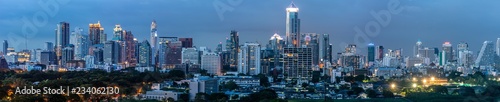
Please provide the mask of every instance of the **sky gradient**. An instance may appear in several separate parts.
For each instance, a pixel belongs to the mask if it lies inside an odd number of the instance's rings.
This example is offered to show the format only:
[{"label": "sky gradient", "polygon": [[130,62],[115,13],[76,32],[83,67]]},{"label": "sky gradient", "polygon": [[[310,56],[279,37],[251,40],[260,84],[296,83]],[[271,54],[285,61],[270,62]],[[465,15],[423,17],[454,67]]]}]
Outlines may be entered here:
[{"label": "sky gradient", "polygon": [[[114,24],[120,24],[122,28],[133,33],[138,40],[149,40],[150,32],[150,26],[152,19],[157,21],[159,36],[192,37],[196,46],[206,46],[214,50],[219,41],[225,43],[225,38],[229,36],[231,30],[239,31],[240,43],[249,42],[258,42],[263,45],[267,43],[270,37],[276,32],[284,38],[286,13],[285,8],[290,4],[291,0],[239,0],[228,0],[238,2],[230,2],[224,0],[100,0],[69,0],[64,4],[56,4],[60,8],[53,17],[48,16],[46,24],[36,26],[37,31],[30,34],[27,40],[29,49],[42,48],[45,41],[55,42],[55,29],[58,22],[65,21],[70,23],[71,31],[76,27],[81,27],[87,32],[89,23],[100,21],[108,35],[108,41],[111,37]],[[499,0],[483,0],[479,1],[465,0],[400,0],[400,6],[404,9],[398,14],[393,14],[387,26],[380,28],[380,33],[376,36],[367,36],[376,45],[381,45],[390,49],[402,48],[404,55],[410,55],[417,40],[421,40],[424,46],[441,48],[443,42],[450,41],[454,47],[461,41],[467,42],[471,50],[477,53],[484,40],[495,41],[500,34],[500,11]],[[310,33],[330,34],[330,40],[334,47],[334,53],[343,51],[345,44],[355,43],[355,29],[356,25],[364,31],[366,23],[377,20],[369,13],[373,11],[387,10],[388,0],[293,0],[300,10],[298,15],[301,20],[301,33]],[[31,21],[34,15],[38,15],[37,12],[45,13],[38,0],[0,0],[0,40],[8,40],[17,50],[25,48],[23,33],[23,16]],[[224,9],[232,9],[220,15],[215,8],[225,4]],[[365,55],[367,47],[358,49]],[[361,43],[366,46],[369,42]],[[44,2],[53,0],[40,0]]]}]

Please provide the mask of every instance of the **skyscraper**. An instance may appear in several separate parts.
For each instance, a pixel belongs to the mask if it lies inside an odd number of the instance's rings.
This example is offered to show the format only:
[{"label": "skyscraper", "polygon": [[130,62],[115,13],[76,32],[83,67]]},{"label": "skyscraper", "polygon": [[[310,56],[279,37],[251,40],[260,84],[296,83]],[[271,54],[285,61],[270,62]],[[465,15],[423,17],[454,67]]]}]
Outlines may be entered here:
[{"label": "skyscraper", "polygon": [[232,30],[230,34],[230,39],[229,37],[228,42],[226,46],[227,51],[231,52],[230,53],[230,61],[229,59],[230,67],[230,71],[236,71],[236,68],[238,64],[238,60],[237,57],[238,59],[239,43],[239,36],[237,31],[233,30]]},{"label": "skyscraper", "polygon": [[457,45],[457,53],[458,51],[457,57],[457,61],[459,66],[468,67],[470,67],[473,63],[474,62],[472,58],[472,51],[469,51],[468,44],[463,42],[462,42]]},{"label": "skyscraper", "polygon": [[62,50],[63,51],[62,54],[61,64],[62,66],[66,66],[66,63],[74,59],[74,46],[71,44],[69,45]]},{"label": "skyscraper", "polygon": [[[56,33],[56,53],[58,61],[62,60],[61,59],[62,53],[63,48],[69,45],[70,30],[68,29],[70,28],[69,23],[65,22],[59,22],[61,23],[57,24]],[[65,64],[60,62],[59,64]]]},{"label": "skyscraper", "polygon": [[321,51],[320,55],[321,59],[326,60],[324,61],[331,62],[332,60],[332,47],[331,49],[332,45],[330,43],[329,34],[323,34],[322,39],[323,39],[321,43],[321,48],[320,53]]},{"label": "skyscraper", "polygon": [[299,42],[301,42],[302,46],[313,48],[312,49],[313,65],[319,65],[319,62],[321,58],[320,55],[320,34],[312,33],[303,33],[305,34],[300,34],[301,38]]},{"label": "skyscraper", "polygon": [[495,57],[497,57],[495,52],[495,48],[493,42],[489,41],[485,41],[482,46],[478,56],[475,62],[476,65],[481,66],[490,66],[495,65],[496,61],[495,63]]},{"label": "skyscraper", "polygon": [[152,49],[152,58],[153,58],[152,62],[153,64],[157,63],[156,61],[157,57],[156,59],[158,52],[158,44],[157,37],[158,39],[157,29],[157,25],[155,20],[153,20],[151,25],[151,29],[150,32],[151,30],[150,39],[150,43],[149,43]]},{"label": "skyscraper", "polygon": [[[284,47],[286,47],[285,45],[285,41],[281,36],[276,33],[270,38],[269,45],[268,43],[267,48],[272,50],[272,54],[268,54],[271,55],[272,55],[270,59],[271,60],[269,64],[274,64],[272,65],[268,65],[271,67],[269,68],[263,70],[262,69],[263,73],[267,73],[267,70],[269,70],[273,68],[277,68],[282,69],[283,67],[283,59],[282,52]],[[260,57],[262,58],[265,57],[264,55]],[[263,53],[266,54],[268,53]]]},{"label": "skyscraper", "polygon": [[179,38],[179,40],[182,44],[182,48],[189,48],[193,47],[193,39],[191,38]]},{"label": "skyscraper", "polygon": [[151,66],[152,64],[151,65],[152,56],[152,52],[151,47],[148,41],[146,40],[142,42],[139,45],[139,49],[138,53],[139,51],[138,58],[138,66],[147,67]]},{"label": "skyscraper", "polygon": [[419,39],[414,47],[414,48],[413,52],[414,50],[413,54],[414,52],[413,56],[415,56],[420,57],[419,50],[422,49],[422,43]]},{"label": "skyscraper", "polygon": [[447,62],[448,62],[452,61],[454,57],[453,58],[453,53],[452,44],[450,42],[446,42],[442,45],[442,49],[445,55],[443,56],[445,56],[443,60]]},{"label": "skyscraper", "polygon": [[384,57],[384,47],[382,46],[376,46],[376,51],[375,49],[376,53],[376,58],[375,59],[379,61],[381,61]]},{"label": "skyscraper", "polygon": [[113,30],[113,36],[112,40],[121,41],[123,38],[123,36],[125,32],[123,32],[123,30],[119,24],[117,24]]},{"label": "skyscraper", "polygon": [[289,46],[298,47],[302,46],[301,45],[300,39],[301,41],[300,34],[300,19],[298,18],[298,14],[299,8],[297,8],[293,2],[292,2],[286,10],[287,13],[286,18],[286,29],[287,45]]},{"label": "skyscraper", "polygon": [[2,52],[3,50],[3,55],[7,55],[8,51],[7,53],[8,44],[7,40],[4,40],[3,43],[3,48]]},{"label": "skyscraper", "polygon": [[104,56],[104,62],[108,64],[113,64],[122,63],[120,62],[121,58],[120,51],[121,53],[121,48],[120,44],[116,41],[107,41],[104,45],[104,53],[103,58]]},{"label": "skyscraper", "polygon": [[[89,39],[91,43],[90,44],[92,45],[99,44],[103,42],[106,41],[106,34],[104,34],[104,29],[105,28],[101,27],[100,21],[98,21],[98,22],[94,24],[92,23],[89,24]],[[103,39],[104,41],[102,41]]]},{"label": "skyscraper", "polygon": [[284,50],[284,73],[286,73],[286,77],[290,78],[291,79],[295,78],[304,79],[312,79],[312,75],[311,74],[313,63],[312,52],[312,48],[304,47],[300,48],[292,47],[285,47]]},{"label": "skyscraper", "polygon": [[126,65],[127,64],[135,66],[137,61],[135,60],[137,60],[136,55],[136,43],[134,39],[134,36],[131,31],[126,31],[124,35],[124,39],[122,40],[124,40],[125,60],[124,60]]},{"label": "skyscraper", "polygon": [[368,62],[375,62],[375,47],[373,43],[369,43],[371,44],[368,44],[368,55],[367,53],[368,57],[367,55],[368,59]]},{"label": "skyscraper", "polygon": [[242,73],[252,75],[257,75],[261,73],[260,60],[260,53],[261,49],[259,44],[257,43],[245,43],[240,49],[239,53],[238,54],[238,73]]},{"label": "skyscraper", "polygon": [[497,38],[496,47],[496,52],[497,56],[500,56],[500,38]]},{"label": "skyscraper", "polygon": [[195,48],[182,48],[182,63],[191,64],[200,64],[198,60],[199,58],[199,51]]},{"label": "skyscraper", "polygon": [[75,60],[82,60],[89,52],[89,46],[90,40],[88,39],[88,35],[87,35],[83,33],[83,29],[77,27],[76,29],[75,27],[75,31],[72,32],[70,38],[70,44],[74,45],[74,55]]},{"label": "skyscraper", "polygon": [[54,51],[54,46],[52,42],[45,42],[45,50],[48,51]]}]

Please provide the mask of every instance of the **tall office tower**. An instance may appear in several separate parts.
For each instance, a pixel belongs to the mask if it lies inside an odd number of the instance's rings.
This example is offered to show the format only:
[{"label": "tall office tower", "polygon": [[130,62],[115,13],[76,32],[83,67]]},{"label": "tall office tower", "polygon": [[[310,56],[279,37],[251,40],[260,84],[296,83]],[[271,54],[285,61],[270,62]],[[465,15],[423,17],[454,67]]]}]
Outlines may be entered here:
[{"label": "tall office tower", "polygon": [[120,51],[121,53],[121,47],[119,43],[120,42],[114,41],[107,41],[104,45],[104,53],[103,58],[104,56],[104,62],[108,64],[113,64],[122,63],[120,62],[121,58]]},{"label": "tall office tower", "polygon": [[376,46],[375,53],[376,51],[376,58],[375,59],[379,61],[381,61],[384,57],[384,47],[382,46]]},{"label": "tall office tower", "polygon": [[136,55],[136,41],[134,40],[134,36],[131,31],[126,31],[124,34],[124,40],[123,38],[124,42],[123,40],[125,47],[124,45],[125,55],[124,53],[125,58],[124,63],[128,66],[133,65],[131,66],[135,66],[137,61],[135,60],[137,60]]},{"label": "tall office tower", "polygon": [[218,54],[209,52],[210,53],[204,53],[201,58],[201,69],[207,70],[207,74],[208,73],[215,75],[222,75],[221,68],[222,68],[220,60],[220,56]]},{"label": "tall office tower", "polygon": [[156,64],[157,63],[156,60],[157,58],[155,57],[159,56],[156,54],[160,53],[158,51],[158,44],[157,37],[158,39],[157,29],[157,25],[155,20],[153,20],[151,25],[151,29],[150,32],[151,30],[150,39],[150,43],[149,43],[152,49],[152,55],[153,61],[152,59],[152,64]]},{"label": "tall office tower", "polygon": [[347,45],[345,49],[345,53],[349,53],[356,54],[356,45],[354,44],[351,44]]},{"label": "tall office tower", "polygon": [[89,39],[91,43],[89,44],[91,45],[100,44],[105,41],[106,41],[106,34],[104,34],[104,29],[105,28],[101,27],[100,21],[96,22],[98,23],[90,23],[89,26]]},{"label": "tall office tower", "polygon": [[166,59],[169,48],[168,48],[169,46],[167,45],[171,42],[169,42],[167,37],[159,37],[158,42],[158,46],[156,46],[157,52],[158,50],[158,55],[156,56],[153,56],[153,58],[156,57],[157,60],[156,63],[152,63],[156,66],[160,68],[164,67],[165,65],[166,67]]},{"label": "tall office tower", "polygon": [[55,52],[51,51],[42,51],[40,54],[40,64],[49,65],[55,64],[56,59],[54,58],[56,57]]},{"label": "tall office tower", "polygon": [[496,52],[497,56],[500,56],[500,38],[497,38],[496,47]]},{"label": "tall office tower", "polygon": [[182,48],[189,48],[193,47],[193,39],[191,38],[179,38],[179,40],[182,44]]},{"label": "tall office tower", "polygon": [[301,38],[304,38],[300,41],[304,46],[312,48],[313,65],[319,65],[319,62],[321,58],[320,57],[320,34],[312,33],[304,33],[306,34],[301,34]]},{"label": "tall office tower", "polygon": [[29,62],[30,61],[30,57],[31,51],[29,50],[23,50],[17,53],[17,55],[18,59],[17,57],[17,61],[22,63]]},{"label": "tall office tower", "polygon": [[89,52],[89,46],[90,40],[88,39],[88,35],[87,35],[83,33],[83,29],[77,27],[77,28],[74,29],[76,30],[72,32],[70,38],[70,44],[74,45],[74,60],[82,60]]},{"label": "tall office tower", "polygon": [[299,8],[297,8],[293,2],[292,2],[286,10],[286,28],[287,46],[299,47],[302,45],[300,41],[301,40],[300,35],[300,20],[298,16]]},{"label": "tall office tower", "polygon": [[152,59],[152,51],[151,46],[147,40],[146,40],[142,42],[141,42],[138,47],[138,66],[144,67],[148,67],[152,65],[151,61]]},{"label": "tall office tower", "polygon": [[74,45],[71,44],[67,46],[63,49],[61,63],[62,66],[66,66],[66,63],[74,59]]},{"label": "tall office tower", "polygon": [[222,43],[223,42],[219,42],[218,46],[217,44],[216,52],[217,54],[221,54],[223,50],[222,46],[223,48]]},{"label": "tall office tower", "polygon": [[4,40],[3,43],[3,51],[2,49],[3,55],[7,55],[7,50],[9,46],[8,47],[8,43],[7,40]]},{"label": "tall office tower", "polygon": [[368,62],[375,62],[375,56],[376,58],[375,54],[376,55],[375,49],[375,45],[373,43],[369,43],[368,46],[368,55],[367,53],[368,57],[367,55],[368,59]]},{"label": "tall office tower", "polygon": [[452,44],[449,42],[445,42],[442,46],[442,51],[443,49],[445,56],[444,54],[445,58],[444,56],[444,61],[448,62],[452,61],[454,57],[453,58],[453,53]]},{"label": "tall office tower", "polygon": [[230,70],[232,71],[236,71],[236,68],[238,64],[237,60],[238,62],[237,56],[238,58],[239,44],[239,36],[237,31],[232,30],[230,34],[230,39],[228,39],[228,42],[226,46],[227,51],[231,52],[230,53]]},{"label": "tall office tower", "polygon": [[69,28],[69,23],[65,22],[59,22],[61,23],[57,24],[57,28],[55,29],[56,33],[56,51],[57,59],[59,62],[59,64],[63,64],[60,62],[62,54],[62,49],[67,46],[68,46],[69,42],[70,32]]},{"label": "tall office tower", "polygon": [[86,68],[95,68],[94,65],[95,67],[95,63],[94,60],[95,62],[95,57],[91,55],[86,55],[84,58]]},{"label": "tall office tower", "polygon": [[497,57],[495,52],[495,48],[494,44],[490,41],[485,41],[482,46],[478,56],[475,62],[476,65],[479,66],[491,66],[496,64],[495,57]]},{"label": "tall office tower", "polygon": [[38,63],[42,60],[40,59],[41,57],[41,52],[44,50],[37,48],[39,49],[33,49],[33,51],[32,51],[30,56],[31,58],[30,57],[30,62]]},{"label": "tall office tower", "polygon": [[422,43],[419,39],[416,43],[415,47],[414,45],[414,49],[413,52],[414,50],[413,54],[414,52],[413,56],[420,57],[421,57],[420,53],[419,52],[420,49],[422,49]]},{"label": "tall office tower", "polygon": [[419,49],[418,54],[419,52],[419,57],[428,58],[429,60],[429,62],[425,62],[424,60],[424,64],[430,64],[430,62],[435,62],[435,61],[438,56],[438,55],[435,54],[435,49],[426,47]]},{"label": "tall office tower", "polygon": [[95,45],[94,45],[88,50],[92,52],[89,52],[90,55],[94,56],[94,62],[93,64],[99,65],[103,65],[104,63],[104,45],[102,44],[97,44]]},{"label": "tall office tower", "polygon": [[198,60],[199,58],[199,51],[195,48],[182,48],[182,63],[191,64],[200,64]]},{"label": "tall office tower", "polygon": [[121,26],[118,24],[117,24],[113,30],[113,36],[112,40],[118,41],[122,41],[124,33],[125,33]]},{"label": "tall office tower", "polygon": [[321,59],[325,60],[323,61],[331,62],[332,60],[332,47],[331,49],[332,44],[330,44],[329,34],[323,34],[322,39],[320,45],[321,43],[320,55]]},{"label": "tall office tower", "polygon": [[54,51],[54,46],[52,42],[45,42],[45,49],[43,50],[48,51]]},{"label": "tall office tower", "polygon": [[312,48],[306,48],[308,47],[303,48],[289,47],[285,47],[283,53],[284,51],[284,60],[283,65],[284,69],[284,73],[286,73],[288,78],[291,79],[295,78],[304,79],[312,79],[311,71],[312,71],[313,64],[312,59],[313,61],[312,54]]},{"label": "tall office tower", "polygon": [[243,46],[242,45],[238,54],[238,73],[242,73],[250,75],[257,75],[261,73],[260,60],[260,53],[261,49],[259,44],[257,43],[245,43]]},{"label": "tall office tower", "polygon": [[[286,45],[285,46],[285,41],[281,36],[276,33],[270,38],[269,45],[268,43],[267,48],[268,48],[272,50],[272,54],[270,54],[272,58],[271,61],[273,65],[269,65],[271,66],[271,69],[278,69],[276,68],[282,69],[283,65],[283,58],[282,53],[283,49]],[[265,71],[264,69],[263,71]]]}]

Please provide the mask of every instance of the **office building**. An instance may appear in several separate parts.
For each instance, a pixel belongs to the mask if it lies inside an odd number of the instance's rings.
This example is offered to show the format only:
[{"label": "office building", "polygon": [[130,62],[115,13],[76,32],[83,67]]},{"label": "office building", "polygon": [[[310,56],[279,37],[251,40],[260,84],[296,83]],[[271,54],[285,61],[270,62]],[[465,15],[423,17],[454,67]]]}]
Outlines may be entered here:
[{"label": "office building", "polygon": [[442,48],[444,56],[443,60],[446,62],[450,62],[454,59],[453,54],[454,56],[453,51],[452,44],[449,42],[445,42],[442,46]]},{"label": "office building", "polygon": [[191,64],[201,64],[199,63],[198,63],[199,55],[199,51],[195,48],[182,48],[182,63]]},{"label": "office building", "polygon": [[8,51],[7,53],[7,50],[9,47],[7,40],[4,40],[2,44],[3,44],[3,46],[2,51],[3,55],[7,55]]},{"label": "office building", "polygon": [[100,21],[96,22],[98,23],[90,23],[89,26],[89,33],[88,31],[89,35],[90,45],[101,44],[105,42],[107,40],[106,35],[104,32],[104,28],[102,27],[101,26]]},{"label": "office building", "polygon": [[301,40],[300,31],[300,20],[298,16],[299,8],[297,8],[293,2],[286,8],[286,40],[287,46],[299,47],[302,45],[300,41]]},{"label": "office building", "polygon": [[226,50],[229,51],[230,55],[229,57],[230,57],[229,61],[230,65],[230,70],[231,70],[235,71],[237,67],[238,63],[238,56],[239,46],[240,48],[239,43],[239,36],[237,31],[232,30],[230,34],[230,38],[228,39],[227,40],[226,46]]},{"label": "office building", "polygon": [[313,65],[319,65],[320,59],[323,59],[321,58],[320,57],[320,34],[312,33],[304,33],[306,34],[301,34],[301,38],[304,38],[299,41],[302,45],[306,47],[312,48]]},{"label": "office building", "polygon": [[375,45],[373,43],[369,43],[371,44],[368,44],[368,55],[367,53],[368,57],[368,62],[375,62],[375,56],[376,58],[375,54],[376,55],[375,49]]},{"label": "office building", "polygon": [[193,47],[193,38],[179,38],[179,40],[182,44],[182,48],[189,48]]},{"label": "office building", "polygon": [[219,84],[218,79],[214,78],[200,77],[202,78],[195,78],[189,81],[189,98],[190,100],[194,100],[197,93],[204,93],[208,94],[217,93],[219,89]]},{"label": "office building", "polygon": [[151,46],[147,40],[144,41],[140,43],[138,49],[139,47],[138,52],[138,66],[144,67],[148,67],[152,65],[152,61],[151,63],[152,57],[152,51]]},{"label": "office building", "polygon": [[67,62],[68,62],[74,59],[74,45],[71,44],[69,45],[63,49],[61,62],[61,66],[65,66]]},{"label": "office building", "polygon": [[74,45],[74,60],[81,60],[85,57],[84,56],[88,55],[89,51],[90,41],[88,38],[88,35],[87,35],[83,33],[83,29],[79,28],[75,28],[75,31],[72,32],[70,38],[70,44]]},{"label": "office building", "polygon": [[495,58],[497,57],[495,52],[495,48],[494,44],[490,41],[485,41],[482,46],[477,58],[475,62],[475,65],[478,66],[492,66],[496,64]]},{"label": "office building", "polygon": [[115,41],[107,41],[104,45],[104,52],[103,59],[104,57],[104,62],[108,64],[113,64],[122,63],[120,62],[121,58],[121,54],[120,56],[121,49],[121,46],[119,42]]},{"label": "office building", "polygon": [[48,51],[54,51],[54,46],[52,42],[45,42],[45,49],[43,50]]}]

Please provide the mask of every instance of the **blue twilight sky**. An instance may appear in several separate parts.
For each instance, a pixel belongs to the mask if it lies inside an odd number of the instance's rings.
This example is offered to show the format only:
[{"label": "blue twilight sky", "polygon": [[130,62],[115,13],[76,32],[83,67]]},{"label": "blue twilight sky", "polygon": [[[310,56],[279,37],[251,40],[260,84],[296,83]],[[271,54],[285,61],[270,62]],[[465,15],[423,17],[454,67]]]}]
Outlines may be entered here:
[{"label": "blue twilight sky", "polygon": [[[286,12],[285,8],[290,4],[291,0],[0,0],[0,40],[7,40],[17,50],[25,48],[25,40],[29,49],[42,48],[44,42],[55,42],[55,29],[58,22],[64,21],[69,22],[72,30],[76,27],[82,27],[86,32],[89,23],[101,22],[104,27],[109,39],[112,35],[112,30],[115,24],[120,24],[123,29],[131,31],[140,41],[149,39],[150,24],[153,19],[157,21],[159,36],[193,37],[195,46],[206,46],[214,49],[219,42],[224,42],[231,30],[239,31],[241,43],[246,42],[259,42],[264,45],[275,32],[284,37]],[[435,47],[440,47],[443,42],[450,41],[456,48],[456,44],[462,41],[469,43],[471,49],[476,53],[484,40],[495,41],[500,34],[500,1],[494,0],[399,0],[400,4],[396,6],[404,10],[397,14],[391,14],[390,22],[385,26],[380,27],[380,33],[375,36],[363,36],[376,45],[382,45],[386,48],[403,48],[406,56],[412,53],[412,47],[419,38],[424,46]],[[294,0],[295,4],[300,9],[299,18],[301,18],[301,33],[313,33],[330,34],[331,42],[334,46],[334,52],[340,52],[346,44],[358,44],[362,53],[366,53],[366,47],[361,45],[366,45],[370,42],[359,40],[353,40],[363,34],[356,35],[354,28],[359,27],[364,33],[366,24],[374,24],[369,22],[377,20],[370,14],[370,10],[377,12],[388,9],[389,0]],[[48,12],[44,10],[46,4],[57,5],[48,7],[51,9],[58,8],[56,12]],[[27,30],[25,25],[34,25],[34,30]],[[217,12],[216,8],[229,10],[225,12]],[[39,22],[33,22],[33,17]]]}]

